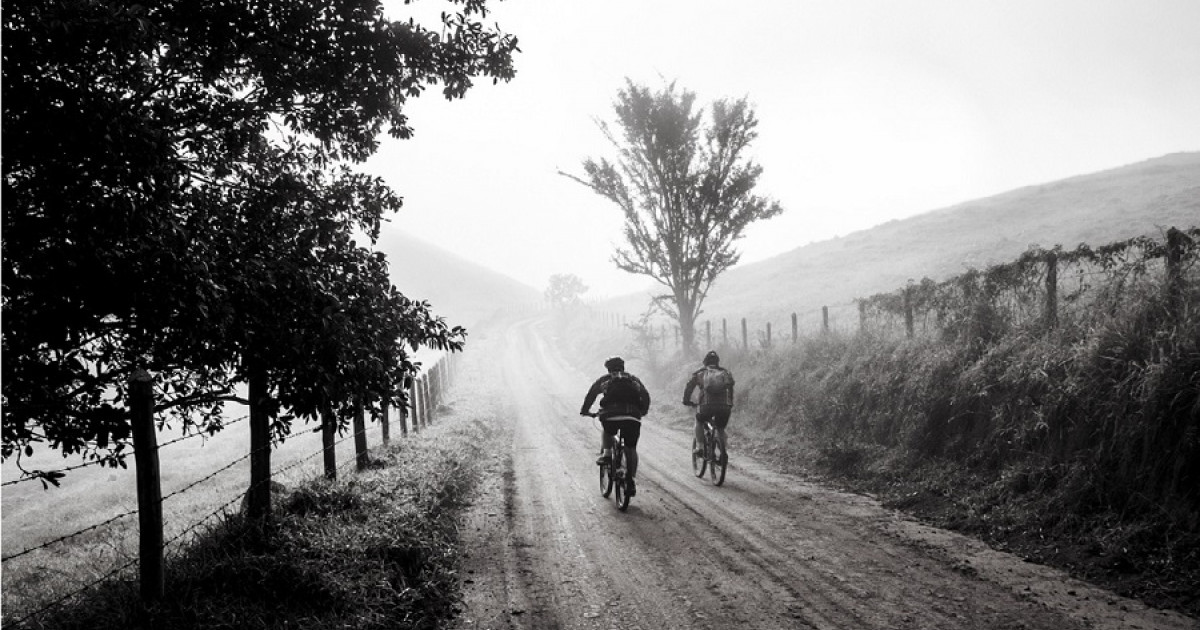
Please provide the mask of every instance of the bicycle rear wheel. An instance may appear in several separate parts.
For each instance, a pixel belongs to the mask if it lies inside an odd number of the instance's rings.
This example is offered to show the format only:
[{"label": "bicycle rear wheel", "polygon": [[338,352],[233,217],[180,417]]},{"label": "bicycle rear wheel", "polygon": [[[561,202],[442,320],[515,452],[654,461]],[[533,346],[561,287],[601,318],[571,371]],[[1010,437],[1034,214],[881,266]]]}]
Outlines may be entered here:
[{"label": "bicycle rear wheel", "polygon": [[697,454],[698,443],[694,437],[692,447],[692,460],[693,470],[696,477],[703,477],[706,469],[707,459],[704,453]]},{"label": "bicycle rear wheel", "polygon": [[614,496],[617,508],[622,511],[626,510],[629,504],[630,498],[627,492],[626,477],[627,473],[624,462],[624,444],[621,442],[615,445],[614,452],[613,465],[615,481],[614,486],[615,494]]},{"label": "bicycle rear wheel", "polygon": [[721,486],[725,480],[726,468],[728,460],[724,442],[717,435],[713,435],[712,441],[710,471],[710,476],[714,485]]}]

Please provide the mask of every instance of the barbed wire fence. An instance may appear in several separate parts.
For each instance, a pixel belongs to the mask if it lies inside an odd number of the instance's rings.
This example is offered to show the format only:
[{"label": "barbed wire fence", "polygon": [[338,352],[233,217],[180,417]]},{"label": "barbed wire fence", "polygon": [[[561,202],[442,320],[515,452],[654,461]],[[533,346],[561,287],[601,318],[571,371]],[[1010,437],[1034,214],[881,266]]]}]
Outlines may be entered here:
[{"label": "barbed wire fence", "polygon": [[[939,282],[926,278],[889,292],[790,313],[774,321],[771,315],[752,323],[747,317],[699,320],[696,324],[695,340],[706,347],[747,352],[772,350],[804,338],[831,333],[869,335],[877,337],[935,338],[954,340],[985,338],[1018,329],[1046,330],[1068,325],[1082,325],[1096,317],[1120,308],[1127,302],[1153,294],[1161,296],[1167,309],[1178,312],[1186,285],[1197,282],[1200,268],[1200,227],[1183,230],[1170,228],[1163,239],[1142,236],[1097,247],[1082,245],[1072,250],[1032,248],[1015,261],[961,274]],[[599,325],[617,328],[638,327],[640,337],[663,350],[682,350],[682,334],[677,324],[661,321],[630,324],[627,315],[593,308],[588,316]]]},{"label": "barbed wire fence", "polygon": [[[273,450],[271,444],[249,451],[167,494],[151,498],[153,511],[158,513],[157,535],[145,531],[144,521],[138,529],[142,542],[138,555],[64,593],[57,594],[49,600],[22,610],[19,618],[5,618],[5,626],[23,627],[34,619],[97,586],[127,575],[134,566],[139,566],[143,598],[147,596],[146,577],[162,580],[164,553],[170,548],[175,548],[204,524],[231,513],[235,504],[246,501],[256,488],[271,484],[276,477],[304,465],[321,456],[326,458],[325,477],[334,478],[354,464],[360,471],[369,465],[364,427],[357,416],[352,429],[338,439],[322,444],[321,448],[272,471],[266,479],[251,482],[247,488],[183,527],[170,538],[163,540],[162,505],[208,483],[246,461]],[[439,358],[423,375],[406,384],[407,406],[397,410],[402,436],[407,436],[410,425],[415,434],[433,423],[437,408],[450,389],[458,369],[459,354],[446,354]],[[55,548],[89,533],[106,530],[119,521],[136,516],[143,517],[147,511],[139,474],[139,506],[37,544],[0,557],[3,564]],[[96,460],[51,471],[24,471],[21,478],[3,482],[4,487],[52,478],[60,478],[68,472],[108,463],[104,460]],[[329,463],[336,460],[336,447],[351,439],[355,441],[355,456],[330,469]],[[197,432],[148,446],[156,455],[164,448],[198,437],[214,437],[205,432]],[[384,445],[389,440],[386,406],[383,413],[375,418],[380,424]],[[156,542],[148,555],[144,538],[149,534]],[[225,428],[249,419],[247,415],[223,424]],[[158,486],[158,469],[152,473]],[[139,450],[137,446],[132,453],[136,458]]]}]

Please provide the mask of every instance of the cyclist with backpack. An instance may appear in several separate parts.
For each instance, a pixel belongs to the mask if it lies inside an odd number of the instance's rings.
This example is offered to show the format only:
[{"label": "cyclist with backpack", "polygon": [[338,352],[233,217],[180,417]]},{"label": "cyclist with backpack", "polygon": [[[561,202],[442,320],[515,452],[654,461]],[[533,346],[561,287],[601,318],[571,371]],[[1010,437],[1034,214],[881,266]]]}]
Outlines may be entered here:
[{"label": "cyclist with backpack", "polygon": [[638,377],[624,371],[624,360],[615,356],[606,360],[604,364],[607,373],[596,380],[587,392],[579,415],[591,416],[591,408],[597,397],[603,395],[600,400],[598,417],[602,426],[602,449],[597,464],[603,464],[611,461],[613,441],[619,430],[626,444],[626,484],[628,497],[636,494],[634,482],[638,461],[636,449],[641,427],[640,419],[649,411],[650,395]]},{"label": "cyclist with backpack", "polygon": [[[728,444],[725,440],[725,428],[728,423],[734,401],[734,379],[732,373],[719,365],[719,355],[714,351],[708,351],[703,360],[703,367],[692,374],[685,387],[682,403],[687,406],[697,406],[692,400],[693,390],[700,389],[700,397],[694,427],[696,450],[696,456],[701,454],[699,450],[704,441],[704,427],[706,422],[712,424],[720,440],[720,444]],[[723,451],[721,457],[727,456]]]}]

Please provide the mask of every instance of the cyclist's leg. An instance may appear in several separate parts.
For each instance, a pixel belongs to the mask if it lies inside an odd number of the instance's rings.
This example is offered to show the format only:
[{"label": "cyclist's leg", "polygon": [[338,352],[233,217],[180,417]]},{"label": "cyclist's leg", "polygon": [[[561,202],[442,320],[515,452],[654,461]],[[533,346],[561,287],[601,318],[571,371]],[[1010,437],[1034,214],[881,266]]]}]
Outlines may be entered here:
[{"label": "cyclist's leg", "polygon": [[640,430],[641,426],[640,422],[632,420],[622,421],[622,435],[625,441],[625,449],[627,477],[631,479],[636,476],[638,461],[638,455],[636,449],[640,436]]},{"label": "cyclist's leg", "polygon": [[705,415],[698,411],[695,416],[694,429],[695,444],[693,452],[696,454],[701,454],[703,449],[704,439],[704,435]]},{"label": "cyclist's leg", "polygon": [[614,439],[617,429],[614,422],[606,420],[601,420],[601,454],[596,463],[603,463],[606,458],[611,457]]},{"label": "cyclist's leg", "polygon": [[711,422],[714,427],[716,435],[723,451],[728,444],[725,430],[731,415],[731,406],[724,406],[713,409],[711,416]]}]

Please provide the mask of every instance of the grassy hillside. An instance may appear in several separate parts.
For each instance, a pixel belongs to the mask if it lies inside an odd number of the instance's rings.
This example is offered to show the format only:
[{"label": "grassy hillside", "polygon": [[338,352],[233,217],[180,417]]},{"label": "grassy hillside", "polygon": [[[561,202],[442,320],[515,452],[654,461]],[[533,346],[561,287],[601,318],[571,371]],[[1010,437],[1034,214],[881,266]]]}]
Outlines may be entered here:
[{"label": "grassy hillside", "polygon": [[[1105,171],[1032,186],[895,221],[835,239],[807,245],[773,258],[731,269],[714,286],[705,304],[702,319],[739,318],[775,322],[777,330],[785,325],[791,312],[808,313],[807,324],[816,325],[820,306],[849,305],[853,299],[902,287],[907,280],[928,277],[939,280],[966,270],[1014,259],[1032,245],[1072,247],[1080,243],[1102,244],[1142,235],[1160,236],[1161,229],[1174,225],[1183,228],[1200,223],[1200,153],[1177,153]],[[613,300],[612,308],[632,315],[644,311],[647,297],[640,295]],[[853,310],[833,309],[843,327],[853,324]],[[796,234],[797,243],[806,239],[804,234]]]},{"label": "grassy hillside", "polygon": [[377,245],[377,249],[387,254],[393,283],[409,298],[430,301],[435,313],[444,317],[452,324],[469,327],[505,307],[531,304],[542,300],[541,291],[392,228],[386,228]]}]

